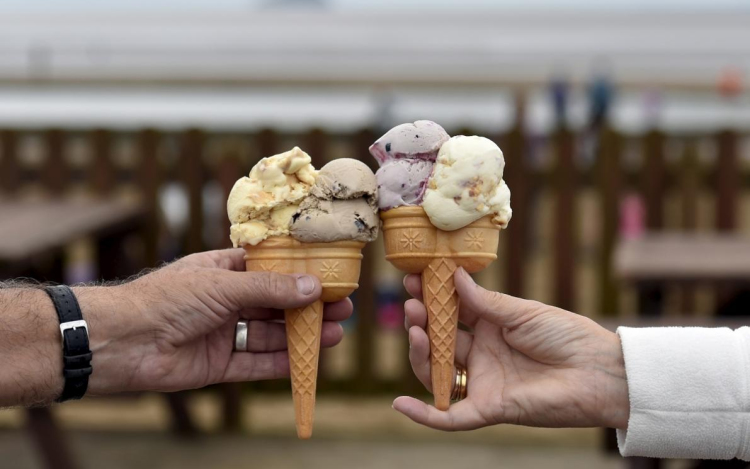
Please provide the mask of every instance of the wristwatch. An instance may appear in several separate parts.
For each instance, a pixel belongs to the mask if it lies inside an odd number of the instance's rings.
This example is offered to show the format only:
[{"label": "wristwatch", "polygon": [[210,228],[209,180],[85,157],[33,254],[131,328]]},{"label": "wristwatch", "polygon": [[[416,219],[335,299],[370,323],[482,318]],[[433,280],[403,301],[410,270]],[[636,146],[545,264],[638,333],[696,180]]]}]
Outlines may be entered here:
[{"label": "wristwatch", "polygon": [[63,352],[63,375],[65,379],[64,387],[61,396],[55,401],[60,402],[80,399],[85,395],[88,385],[89,377],[93,371],[91,364],[92,354],[89,343],[88,326],[84,319],[78,302],[73,292],[68,286],[46,286],[45,291],[51,298],[59,318]]}]

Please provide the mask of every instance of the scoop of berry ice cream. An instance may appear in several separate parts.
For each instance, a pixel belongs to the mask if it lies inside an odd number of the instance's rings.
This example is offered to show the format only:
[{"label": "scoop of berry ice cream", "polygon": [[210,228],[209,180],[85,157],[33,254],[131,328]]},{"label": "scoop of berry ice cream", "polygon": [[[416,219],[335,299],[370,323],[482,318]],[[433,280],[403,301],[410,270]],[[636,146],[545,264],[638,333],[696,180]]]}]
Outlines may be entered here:
[{"label": "scoop of berry ice cream", "polygon": [[379,194],[379,210],[386,210],[405,205],[420,205],[424,196],[427,180],[430,176],[440,148],[450,137],[441,126],[431,121],[423,120],[396,126],[387,132],[370,147],[370,152],[380,165],[380,169],[376,172]]}]

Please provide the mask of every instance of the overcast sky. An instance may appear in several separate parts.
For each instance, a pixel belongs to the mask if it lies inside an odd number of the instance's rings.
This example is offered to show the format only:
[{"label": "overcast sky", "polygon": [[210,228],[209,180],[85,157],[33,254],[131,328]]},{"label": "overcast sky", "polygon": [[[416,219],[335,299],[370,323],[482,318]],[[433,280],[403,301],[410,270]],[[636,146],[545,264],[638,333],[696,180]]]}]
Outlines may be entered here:
[{"label": "overcast sky", "polygon": [[[651,9],[694,9],[750,10],[750,1],[746,0],[605,0],[522,0],[338,0],[308,0],[312,3],[323,3],[332,8],[343,9],[407,9],[424,8],[449,10],[459,8],[504,9],[632,9],[638,10]],[[179,10],[187,8],[217,10],[226,10],[251,9],[270,4],[285,3],[294,4],[303,3],[307,0],[129,0],[125,2],[121,0],[1,0],[0,10],[97,10]]]}]

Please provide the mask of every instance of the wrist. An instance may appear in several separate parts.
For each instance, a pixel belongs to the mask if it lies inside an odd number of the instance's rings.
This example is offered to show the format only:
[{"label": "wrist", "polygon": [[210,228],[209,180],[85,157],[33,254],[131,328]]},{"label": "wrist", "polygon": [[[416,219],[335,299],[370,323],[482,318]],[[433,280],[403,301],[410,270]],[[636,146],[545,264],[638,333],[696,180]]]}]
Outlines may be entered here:
[{"label": "wrist", "polygon": [[123,286],[111,287],[75,287],[73,290],[79,302],[84,318],[88,324],[90,348],[92,352],[92,362],[93,372],[89,380],[87,395],[100,395],[133,390],[132,386],[139,362],[139,339],[148,334],[148,324],[141,320],[143,316]]},{"label": "wrist", "polygon": [[600,369],[604,374],[604,384],[600,389],[600,404],[602,420],[602,426],[612,428],[623,429],[627,428],[630,411],[629,393],[623,352],[620,337],[616,333],[607,332],[606,344],[601,354]]}]

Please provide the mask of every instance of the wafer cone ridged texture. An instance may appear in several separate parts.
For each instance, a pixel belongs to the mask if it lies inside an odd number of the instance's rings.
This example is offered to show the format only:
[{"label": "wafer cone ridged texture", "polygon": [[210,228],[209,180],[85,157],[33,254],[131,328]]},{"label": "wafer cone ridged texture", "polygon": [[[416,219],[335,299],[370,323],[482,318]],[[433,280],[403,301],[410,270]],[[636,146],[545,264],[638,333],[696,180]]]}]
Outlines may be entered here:
[{"label": "wafer cone ridged texture", "polygon": [[358,286],[362,255],[361,251],[366,243],[354,241],[342,241],[326,243],[302,243],[289,236],[270,237],[255,246],[245,245],[246,270],[251,271],[269,271],[286,274],[295,273],[305,273],[318,277],[323,287],[322,297],[308,307],[285,310],[285,317],[295,415],[298,437],[305,440],[312,435],[324,302],[335,302],[349,296]]},{"label": "wafer cone ridged texture", "polygon": [[424,301],[428,314],[428,332],[431,349],[431,373],[435,406],[442,410],[448,410],[454,379],[454,367],[459,305],[459,299],[456,293],[453,276],[457,267],[463,267],[468,273],[475,273],[487,267],[497,256],[500,227],[493,223],[490,215],[454,231],[444,231],[434,227],[421,207],[398,207],[381,213],[386,254],[386,259],[399,269],[408,273],[421,273]]}]

